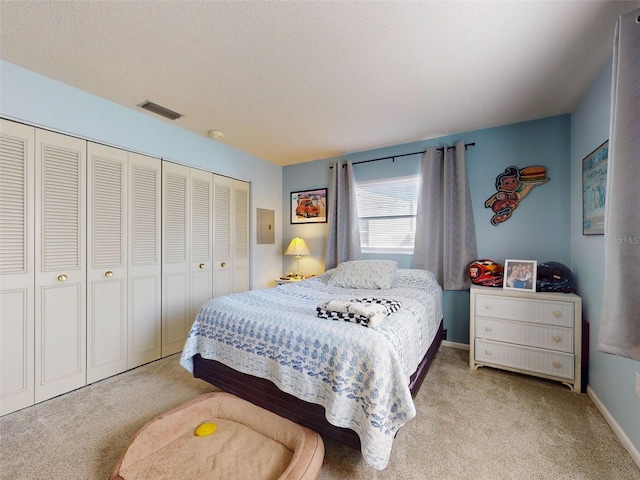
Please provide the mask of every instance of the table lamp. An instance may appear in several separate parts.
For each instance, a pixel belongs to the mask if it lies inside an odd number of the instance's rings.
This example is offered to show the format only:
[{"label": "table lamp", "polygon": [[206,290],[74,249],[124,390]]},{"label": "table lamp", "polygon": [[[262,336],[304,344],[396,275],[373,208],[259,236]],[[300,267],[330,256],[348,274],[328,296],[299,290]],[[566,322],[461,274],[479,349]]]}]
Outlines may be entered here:
[{"label": "table lamp", "polygon": [[295,278],[300,279],[304,277],[300,274],[299,261],[301,255],[310,255],[310,252],[304,240],[296,237],[291,241],[284,254],[287,255],[296,255],[296,273]]}]

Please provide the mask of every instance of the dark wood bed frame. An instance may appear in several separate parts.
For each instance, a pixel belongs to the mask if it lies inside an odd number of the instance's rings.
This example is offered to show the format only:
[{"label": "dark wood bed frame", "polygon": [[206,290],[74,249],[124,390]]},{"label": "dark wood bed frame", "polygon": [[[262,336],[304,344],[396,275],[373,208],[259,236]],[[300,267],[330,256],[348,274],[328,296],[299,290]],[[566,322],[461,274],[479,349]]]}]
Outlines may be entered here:
[{"label": "dark wood bed frame", "polygon": [[[193,357],[194,365],[194,376],[204,380],[223,390],[245,399],[257,405],[316,431],[324,438],[329,438],[352,448],[360,450],[360,440],[358,436],[353,430],[332,425],[325,419],[325,408],[319,405],[303,401],[278,389],[271,381],[238,372],[216,361],[203,359],[199,354]],[[446,332],[441,321],[437,334],[423,359],[414,373],[411,377],[409,386],[413,397],[416,395],[441,344],[442,340],[446,338]]]}]

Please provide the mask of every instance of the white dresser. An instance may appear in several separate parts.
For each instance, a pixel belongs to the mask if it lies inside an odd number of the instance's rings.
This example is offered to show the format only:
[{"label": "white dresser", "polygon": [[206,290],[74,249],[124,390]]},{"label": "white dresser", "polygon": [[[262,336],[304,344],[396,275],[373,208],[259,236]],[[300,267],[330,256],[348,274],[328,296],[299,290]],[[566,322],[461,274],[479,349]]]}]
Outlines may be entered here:
[{"label": "white dresser", "polygon": [[575,294],[544,292],[522,292],[493,287],[472,286],[470,290],[470,368],[476,369],[480,366],[488,366],[541,377],[562,382],[576,392],[581,392],[582,328],[581,298]]}]

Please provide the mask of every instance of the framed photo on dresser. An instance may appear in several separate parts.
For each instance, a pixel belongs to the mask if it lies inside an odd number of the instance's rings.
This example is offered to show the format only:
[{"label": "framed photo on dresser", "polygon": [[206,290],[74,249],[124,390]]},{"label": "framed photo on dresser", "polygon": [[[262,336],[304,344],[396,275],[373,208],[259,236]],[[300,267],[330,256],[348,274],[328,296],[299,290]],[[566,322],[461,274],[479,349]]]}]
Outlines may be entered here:
[{"label": "framed photo on dresser", "polygon": [[505,264],[503,282],[503,289],[536,292],[537,261],[533,260],[524,260],[506,259]]}]

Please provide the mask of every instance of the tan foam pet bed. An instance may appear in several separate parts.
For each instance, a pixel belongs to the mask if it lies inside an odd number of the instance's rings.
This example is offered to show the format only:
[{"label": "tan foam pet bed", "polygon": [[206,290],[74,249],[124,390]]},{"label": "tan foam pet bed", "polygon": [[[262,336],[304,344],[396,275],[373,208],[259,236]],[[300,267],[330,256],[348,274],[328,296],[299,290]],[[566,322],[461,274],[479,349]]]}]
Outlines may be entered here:
[{"label": "tan foam pet bed", "polygon": [[[165,413],[148,423],[134,436],[114,470],[110,480],[153,480],[174,479],[186,480],[225,479],[280,480],[316,479],[321,469],[324,456],[324,445],[319,434],[228,393],[215,392],[199,396]],[[199,436],[194,432],[204,423],[213,423],[215,431],[209,435]]]}]

